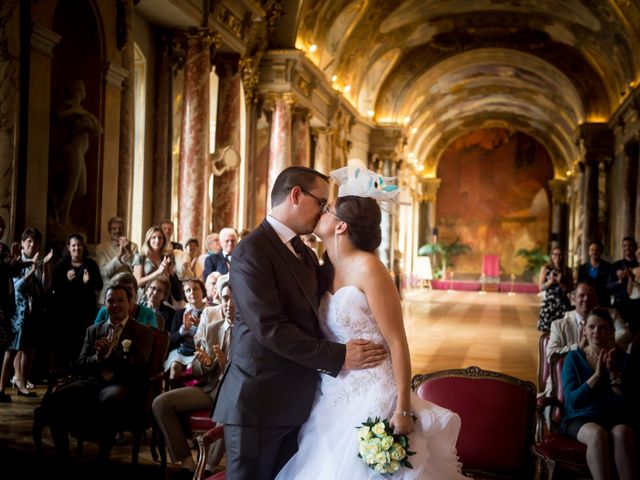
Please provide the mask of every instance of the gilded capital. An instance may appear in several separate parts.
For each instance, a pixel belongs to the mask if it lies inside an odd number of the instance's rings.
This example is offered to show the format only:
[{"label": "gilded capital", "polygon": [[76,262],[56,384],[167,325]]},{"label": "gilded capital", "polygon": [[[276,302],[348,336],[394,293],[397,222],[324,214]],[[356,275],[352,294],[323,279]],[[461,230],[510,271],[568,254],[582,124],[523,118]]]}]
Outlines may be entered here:
[{"label": "gilded capital", "polygon": [[430,202],[435,203],[437,196],[437,192],[441,184],[442,179],[438,178],[433,178],[421,177],[420,180],[420,198],[419,196],[421,202]]},{"label": "gilded capital", "polygon": [[567,180],[559,179],[553,179],[548,182],[551,191],[553,204],[567,204],[569,195],[569,183]]}]

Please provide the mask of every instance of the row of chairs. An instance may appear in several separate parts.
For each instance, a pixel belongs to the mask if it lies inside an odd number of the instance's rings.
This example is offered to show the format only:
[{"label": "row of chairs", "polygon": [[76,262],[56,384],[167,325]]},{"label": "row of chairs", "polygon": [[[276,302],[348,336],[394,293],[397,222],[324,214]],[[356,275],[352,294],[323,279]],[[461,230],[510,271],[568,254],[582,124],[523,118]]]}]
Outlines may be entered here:
[{"label": "row of chairs", "polygon": [[[463,466],[463,473],[472,478],[508,478],[520,480],[544,475],[551,480],[556,470],[560,468],[588,474],[584,445],[557,433],[562,413],[563,393],[560,378],[564,356],[553,357],[550,365],[546,363],[546,346],[549,334],[544,334],[540,340],[539,388],[543,391],[547,376],[551,375],[554,387],[551,397],[536,399],[536,385],[502,373],[483,370],[476,366],[417,375],[412,378],[412,387],[418,396],[458,413],[463,421],[457,444],[457,451]],[[150,369],[148,400],[141,411],[133,413],[124,425],[133,435],[132,463],[137,464],[143,431],[154,426],[150,403],[162,389],[163,375],[163,363],[169,343],[166,332],[154,331],[154,345]],[[209,411],[193,412],[184,419],[199,445],[198,465],[194,479],[202,480],[206,464],[208,447],[212,441],[222,437],[223,428],[211,420]],[[42,449],[41,430],[48,423],[45,401],[34,414],[33,435],[36,448]],[[163,436],[156,427],[152,429],[152,457],[166,466],[166,455]],[[544,418],[544,410],[548,405],[552,408],[551,427],[547,430]],[[86,432],[75,432],[80,450],[86,436]],[[223,480],[225,475],[222,471],[206,480]]]}]

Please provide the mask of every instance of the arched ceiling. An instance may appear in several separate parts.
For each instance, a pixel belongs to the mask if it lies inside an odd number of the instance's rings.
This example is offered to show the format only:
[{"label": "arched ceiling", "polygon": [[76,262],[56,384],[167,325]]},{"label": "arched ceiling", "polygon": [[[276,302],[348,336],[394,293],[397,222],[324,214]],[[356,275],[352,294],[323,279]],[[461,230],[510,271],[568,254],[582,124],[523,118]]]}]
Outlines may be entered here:
[{"label": "arched ceiling", "polygon": [[327,2],[303,0],[295,46],[304,50],[363,115],[381,124],[403,124],[407,126],[411,156],[418,170],[429,176],[435,175],[438,160],[445,147],[462,134],[474,129],[495,126],[524,132],[539,140],[548,150],[554,163],[556,177],[564,176],[578,156],[574,140],[576,127],[585,122],[606,122],[638,82],[640,73],[640,0],[334,0]]}]

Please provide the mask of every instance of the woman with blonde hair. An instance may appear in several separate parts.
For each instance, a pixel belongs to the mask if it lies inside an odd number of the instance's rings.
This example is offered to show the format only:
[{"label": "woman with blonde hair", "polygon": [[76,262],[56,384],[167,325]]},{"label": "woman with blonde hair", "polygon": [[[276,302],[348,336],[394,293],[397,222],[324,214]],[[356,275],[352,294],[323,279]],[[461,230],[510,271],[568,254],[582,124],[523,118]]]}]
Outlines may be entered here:
[{"label": "woman with blonde hair", "polygon": [[[163,277],[168,280],[174,272],[175,265],[173,251],[162,230],[159,226],[152,226],[147,230],[144,242],[140,249],[140,253],[136,254],[133,261],[133,272],[138,284],[138,301],[144,300],[144,292],[145,288],[150,281],[158,277]],[[175,297],[175,293],[172,288],[172,293],[177,300],[182,299]]]}]

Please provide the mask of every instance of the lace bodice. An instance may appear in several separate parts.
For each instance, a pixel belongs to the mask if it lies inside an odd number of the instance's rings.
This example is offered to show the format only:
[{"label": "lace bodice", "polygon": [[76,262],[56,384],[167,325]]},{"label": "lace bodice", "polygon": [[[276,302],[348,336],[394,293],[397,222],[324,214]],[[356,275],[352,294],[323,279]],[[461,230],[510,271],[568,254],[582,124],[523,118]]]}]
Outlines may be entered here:
[{"label": "lace bodice", "polygon": [[[382,364],[374,368],[359,370],[344,370],[335,378],[323,374],[320,386],[320,391],[323,397],[320,401],[327,402],[333,407],[343,407],[353,405],[366,405],[373,415],[379,415],[388,409],[396,394],[395,384],[390,356]],[[320,307],[321,329],[325,338],[334,342],[344,343],[354,339],[362,339],[385,345],[385,341],[372,314],[365,294],[354,286],[346,286],[337,290],[333,295],[327,291],[321,302]],[[367,402],[362,402],[361,398],[367,398]]]}]

